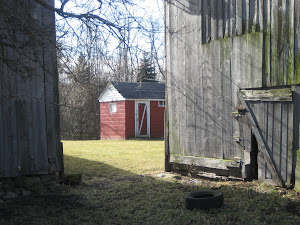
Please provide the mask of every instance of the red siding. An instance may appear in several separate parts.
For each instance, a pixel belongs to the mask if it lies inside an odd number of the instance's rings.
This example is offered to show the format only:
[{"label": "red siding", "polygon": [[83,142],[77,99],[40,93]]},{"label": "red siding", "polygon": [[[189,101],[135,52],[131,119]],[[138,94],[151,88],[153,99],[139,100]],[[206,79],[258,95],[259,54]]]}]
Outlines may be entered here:
[{"label": "red siding", "polygon": [[135,137],[135,101],[127,101],[125,102],[126,108],[126,123],[125,121],[126,127],[126,139],[130,138]]},{"label": "red siding", "polygon": [[[120,101],[122,102],[110,102],[100,103],[100,132],[101,138],[102,140],[109,139],[124,139],[126,138],[125,133],[125,101]],[[109,105],[112,103],[116,103],[116,105],[117,109],[115,113],[110,113],[109,110]]]},{"label": "red siding", "polygon": [[158,105],[158,101],[151,101],[150,104],[150,137],[153,138],[160,138],[164,137],[164,113],[165,107],[159,107]]},{"label": "red siding", "polygon": [[[101,139],[126,139],[135,137],[135,101],[123,101],[119,102],[110,102],[100,103],[100,130]],[[165,107],[158,107],[158,101],[150,101],[150,138],[160,138],[164,137],[164,113]],[[109,107],[110,103],[117,103],[117,113],[109,113]]]}]

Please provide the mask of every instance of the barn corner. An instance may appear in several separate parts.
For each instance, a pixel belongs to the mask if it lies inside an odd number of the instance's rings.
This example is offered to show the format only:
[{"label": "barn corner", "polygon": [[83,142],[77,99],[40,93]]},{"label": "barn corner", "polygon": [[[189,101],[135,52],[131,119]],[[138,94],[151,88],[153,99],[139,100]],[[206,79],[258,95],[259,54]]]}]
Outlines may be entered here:
[{"label": "barn corner", "polygon": [[299,147],[299,129],[300,107],[298,70],[299,60],[300,3],[291,1],[287,4],[278,0],[272,1],[211,1],[207,0],[195,1],[184,0],[180,3],[176,1],[165,1],[166,35],[166,82],[167,86],[166,137],[166,168],[184,173],[198,173],[212,172],[219,175],[228,176],[235,176],[248,180],[255,180],[277,186],[292,188],[298,180],[297,151]]},{"label": "barn corner", "polygon": [[[57,69],[55,23],[54,11],[47,9],[35,1],[30,0],[26,1],[8,0],[0,1],[0,7],[3,12],[0,16],[1,30],[0,28],[1,43],[0,50],[1,54],[0,61],[0,173],[0,179],[5,178],[13,178],[23,176],[30,176],[51,175],[63,172],[63,155],[60,137],[59,114],[58,73]],[[54,6],[54,1],[50,0],[44,1],[50,6]]]}]

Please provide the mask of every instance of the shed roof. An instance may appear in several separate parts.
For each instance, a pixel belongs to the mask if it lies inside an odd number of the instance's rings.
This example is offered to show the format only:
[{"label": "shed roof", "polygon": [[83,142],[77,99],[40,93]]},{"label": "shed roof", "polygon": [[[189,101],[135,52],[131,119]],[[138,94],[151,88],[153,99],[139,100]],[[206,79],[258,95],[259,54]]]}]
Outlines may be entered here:
[{"label": "shed roof", "polygon": [[[164,100],[165,98],[165,85],[164,83],[144,82],[139,83],[129,82],[111,82],[108,86],[108,87],[112,85],[125,99],[147,99]],[[100,100],[103,95],[108,90],[106,89],[101,95],[98,100]]]}]

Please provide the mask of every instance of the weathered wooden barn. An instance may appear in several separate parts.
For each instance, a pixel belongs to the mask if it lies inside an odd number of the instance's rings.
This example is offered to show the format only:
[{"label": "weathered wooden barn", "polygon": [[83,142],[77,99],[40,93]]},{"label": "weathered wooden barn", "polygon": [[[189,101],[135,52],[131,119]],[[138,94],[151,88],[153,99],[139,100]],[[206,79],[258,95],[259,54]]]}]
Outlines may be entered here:
[{"label": "weathered wooden barn", "polygon": [[199,174],[206,172],[211,172],[221,175],[232,175],[248,179],[254,179],[275,185],[290,187],[294,186],[295,174],[296,151],[299,147],[300,87],[300,1],[293,0],[168,0],[165,3],[166,35],[166,97],[167,101],[166,122],[166,170],[174,170]]},{"label": "weathered wooden barn", "polygon": [[[26,0],[22,1],[14,0],[2,0],[0,3],[0,178],[13,177],[24,175],[52,174],[62,171],[62,149],[60,143],[59,127],[58,88],[58,77],[56,55],[56,48],[55,25],[54,12],[44,8],[39,4],[32,0]],[[50,6],[54,6],[54,0],[43,0]]]},{"label": "weathered wooden barn", "polygon": [[165,99],[165,84],[161,83],[143,82],[139,83],[119,82],[110,82],[99,98],[100,106],[100,135],[101,139],[127,139],[136,137],[153,138],[164,138],[164,121]]}]

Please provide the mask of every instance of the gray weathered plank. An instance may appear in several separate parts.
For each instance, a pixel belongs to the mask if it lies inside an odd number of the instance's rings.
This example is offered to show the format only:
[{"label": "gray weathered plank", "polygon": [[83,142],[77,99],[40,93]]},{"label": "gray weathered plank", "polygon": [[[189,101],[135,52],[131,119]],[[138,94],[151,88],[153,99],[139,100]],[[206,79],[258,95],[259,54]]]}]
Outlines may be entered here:
[{"label": "gray weathered plank", "polygon": [[[266,112],[265,127],[266,128],[265,135],[266,143],[271,151],[271,157],[273,157],[273,140],[272,135],[273,137],[274,118],[273,116],[274,110],[274,104],[267,102],[266,101],[265,114]],[[268,179],[272,179],[272,174],[270,170],[270,167],[266,161],[265,163],[265,178]]]},{"label": "gray weathered plank", "polygon": [[215,7],[216,13],[217,30],[217,39],[220,39],[224,37],[224,26],[223,26],[225,21],[224,20],[224,8],[223,1],[219,1],[217,0],[216,3],[216,9]]},{"label": "gray weathered plank", "polygon": [[[36,97],[33,101],[33,114],[36,119],[34,125],[34,141],[37,145],[34,145],[35,161],[35,172],[39,174],[47,174],[48,170],[47,144],[47,132],[46,115],[45,92],[45,84],[44,82],[46,78],[43,68],[44,63],[43,54],[43,46],[37,46],[34,50],[36,55],[39,56],[35,60],[35,68],[34,83],[32,89],[32,95]],[[38,3],[34,8],[34,15],[42,21],[42,8]]]},{"label": "gray weathered plank", "polygon": [[271,84],[272,86],[276,86],[279,85],[278,66],[278,53],[279,55],[278,48],[278,36],[279,38],[278,29],[278,1],[280,0],[272,0],[271,5],[271,20],[270,18],[271,24],[271,46],[270,44],[271,50],[270,52],[271,56],[271,68],[270,72],[271,76]]},{"label": "gray weathered plank", "polygon": [[281,124],[282,112],[281,103],[275,103],[274,106],[274,132],[272,137],[273,139],[273,157],[277,167],[280,172],[281,166],[281,157],[280,159],[282,152],[282,135]]},{"label": "gray weathered plank", "polygon": [[221,109],[223,105],[222,104],[222,72],[220,67],[221,61],[221,46],[218,41],[212,42],[212,51],[211,58],[212,74],[210,78],[211,90],[209,90],[209,94],[208,103],[211,105],[209,113],[210,118],[211,122],[210,121],[211,127],[211,132],[214,136],[214,140],[210,140],[209,145],[210,157],[223,158],[222,133],[222,113],[223,113]]},{"label": "gray weathered plank", "polygon": [[242,33],[245,34],[249,32],[249,13],[250,9],[249,11],[250,6],[249,1],[255,1],[253,0],[243,0],[242,3]]},{"label": "gray weathered plank", "polygon": [[[295,35],[295,28],[294,30],[295,24],[295,19],[296,15],[300,13],[300,11],[297,12],[295,8],[295,2],[292,0],[287,0],[285,19],[283,20],[287,21],[288,32],[286,32],[287,38],[286,42],[287,42],[285,53],[286,67],[286,73],[285,80],[286,84],[296,84],[294,77],[295,77],[295,48],[295,40],[296,42]],[[286,27],[283,29],[286,30]]]},{"label": "gray weathered plank", "polygon": [[271,30],[270,31],[271,25],[271,4],[270,0],[265,0],[263,8],[264,8],[263,17],[264,34],[263,39],[263,68],[262,74],[263,76],[262,81],[262,85],[263,87],[272,85],[271,84],[271,32],[270,34]]},{"label": "gray weathered plank", "polygon": [[[16,72],[9,68],[8,67],[8,72],[7,81],[9,88],[8,110],[6,116],[7,116],[5,119],[9,120],[8,127],[8,139],[6,151],[6,155],[9,155],[9,160],[7,161],[6,162],[12,176],[17,176],[18,174],[18,158],[16,157],[18,153],[17,131],[17,127],[16,108],[15,106],[17,93],[16,86],[16,76],[17,76]],[[16,60],[16,51],[12,48],[7,47],[7,57],[11,59]]]},{"label": "gray weathered plank", "polygon": [[258,9],[257,16],[257,27],[256,31],[263,31],[264,29],[264,4],[266,0],[262,1],[261,0],[257,0],[257,11]]},{"label": "gray weathered plank", "polygon": [[293,32],[294,30],[295,44],[294,42],[295,50],[294,61],[295,67],[294,80],[294,84],[300,84],[300,1],[295,1],[294,4],[295,11],[294,15],[295,17],[294,21],[295,21]]},{"label": "gray weathered plank", "polygon": [[234,0],[231,0],[230,3],[231,4],[229,8],[229,32],[231,37],[236,36],[236,23],[237,19],[236,14],[237,16],[236,7],[236,2],[238,1]]},{"label": "gray weathered plank", "polygon": [[171,156],[170,161],[173,162],[179,162],[183,164],[199,166],[217,169],[224,170],[228,170],[228,168],[232,168],[237,167],[237,168],[241,165],[238,163],[234,163],[234,161],[232,160],[226,160],[210,158],[197,157],[189,156],[175,155],[175,154]]},{"label": "gray weathered plank", "polygon": [[180,62],[180,55],[181,53],[179,49],[178,51],[178,45],[180,41],[179,33],[177,32],[178,22],[180,20],[179,15],[179,10],[176,4],[178,4],[178,3],[174,1],[174,5],[170,5],[170,10],[171,8],[170,14],[175,16],[172,16],[172,21],[170,18],[171,27],[170,27],[172,34],[171,42],[173,43],[174,49],[173,51],[173,48],[171,53],[173,53],[173,57],[171,58],[171,62],[170,77],[172,78],[171,85],[170,93],[172,94],[173,98],[172,98],[174,101],[170,103],[172,107],[172,120],[170,120],[170,125],[172,133],[173,134],[169,136],[173,138],[171,139],[170,137],[170,142],[172,146],[170,149],[171,154],[175,153],[179,154],[181,152],[180,143],[180,136],[179,117],[178,113],[179,89],[178,91],[179,85],[179,81],[177,80],[177,76],[178,76],[176,72],[179,66],[180,65],[176,62],[179,60]]},{"label": "gray weathered plank", "polygon": [[[177,109],[179,125],[179,131],[180,149],[181,154],[185,155],[187,154],[186,137],[187,136],[186,129],[187,131],[186,121],[187,117],[186,116],[186,82],[185,65],[187,60],[185,52],[185,48],[189,46],[185,42],[185,34],[188,30],[188,27],[186,25],[186,17],[183,10],[179,10],[178,12],[178,16],[177,25],[182,28],[182,32],[180,36],[178,41],[178,49],[177,56],[180,58],[177,69],[178,73],[176,77],[175,78],[179,85],[178,86],[178,96]],[[187,6],[188,3],[187,0],[184,0],[179,3],[183,6]]]},{"label": "gray weathered plank", "polygon": [[242,28],[243,24],[243,0],[236,0],[236,35],[241,36],[243,32]]},{"label": "gray weathered plank", "polygon": [[257,30],[257,23],[258,13],[257,2],[260,0],[250,0],[249,3],[249,33],[254,32]]},{"label": "gray weathered plank", "polygon": [[[4,135],[3,131],[4,127],[4,120],[2,111],[4,107],[3,103],[4,103],[3,89],[2,86],[3,81],[2,80],[4,76],[3,71],[4,73],[4,69],[3,62],[4,61],[0,60],[0,78],[1,76],[0,83],[0,150],[0,177],[4,177],[5,171],[5,165],[4,142]],[[3,52],[3,48],[4,47],[0,46],[0,52]]]},{"label": "gray weathered plank", "polygon": [[197,20],[201,19],[196,16],[200,14],[200,5],[199,1],[193,5],[193,9],[191,9],[191,13],[187,15],[185,21],[188,28],[185,34],[185,44],[186,42],[185,50],[185,55],[189,56],[190,60],[185,61],[185,74],[186,80],[185,78],[186,88],[185,86],[186,92],[186,134],[187,132],[185,143],[186,141],[186,151],[188,155],[197,155],[197,151],[195,149],[196,136],[195,111],[195,80],[197,78],[192,75],[198,73],[194,65],[198,65],[198,50],[197,52],[198,43],[202,43],[201,39],[201,35],[199,35],[199,31],[201,31],[201,20],[199,21]]},{"label": "gray weathered plank", "polygon": [[[48,172],[52,174],[59,170],[56,168],[59,164],[58,158],[59,154],[59,141],[59,125],[58,96],[58,92],[57,85],[58,81],[57,66],[55,51],[52,50],[55,49],[56,38],[55,40],[55,33],[50,32],[45,40],[43,64],[44,64],[45,88],[46,114],[46,120],[47,142],[47,163],[49,163]],[[54,27],[54,17],[53,12],[47,9],[42,8],[43,22],[43,27],[45,30],[49,27]],[[47,0],[49,4],[53,0]]]},{"label": "gray weathered plank", "polygon": [[221,88],[221,94],[220,92],[221,97],[222,105],[220,113],[222,130],[222,149],[223,147],[222,154],[223,152],[222,158],[230,159],[234,159],[234,150],[232,138],[233,138],[233,122],[232,113],[235,107],[232,102],[232,86],[231,67],[231,63],[232,41],[230,37],[221,42],[221,59],[220,63],[222,83]]},{"label": "gray weathered plank", "polygon": [[[259,149],[263,155],[267,163],[270,165],[273,179],[278,185],[282,186],[284,183],[281,176],[280,172],[278,168],[278,164],[276,160],[276,154],[273,154],[273,157],[270,150],[267,145],[264,137],[263,137],[259,128],[258,122],[249,103],[245,101],[244,102],[246,108],[250,113],[248,117],[251,122],[252,126],[252,129],[256,137],[258,143]],[[274,147],[274,143],[273,141],[273,145]]]},{"label": "gray weathered plank", "polygon": [[217,7],[218,0],[213,0],[209,1],[211,2],[211,40],[216,40],[218,37],[218,21],[217,23],[218,19],[217,10],[216,11]]},{"label": "gray weathered plank", "polygon": [[230,9],[231,5],[230,0],[224,0],[223,3],[223,37],[229,37],[231,36],[230,23]]},{"label": "gray weathered plank", "polygon": [[284,179],[286,183],[288,179],[288,137],[288,119],[290,115],[289,114],[289,104],[285,103],[282,103],[282,120],[281,118],[282,124],[281,122],[282,130],[282,144],[281,157],[280,155],[281,161],[281,168],[280,168],[283,179]]}]

